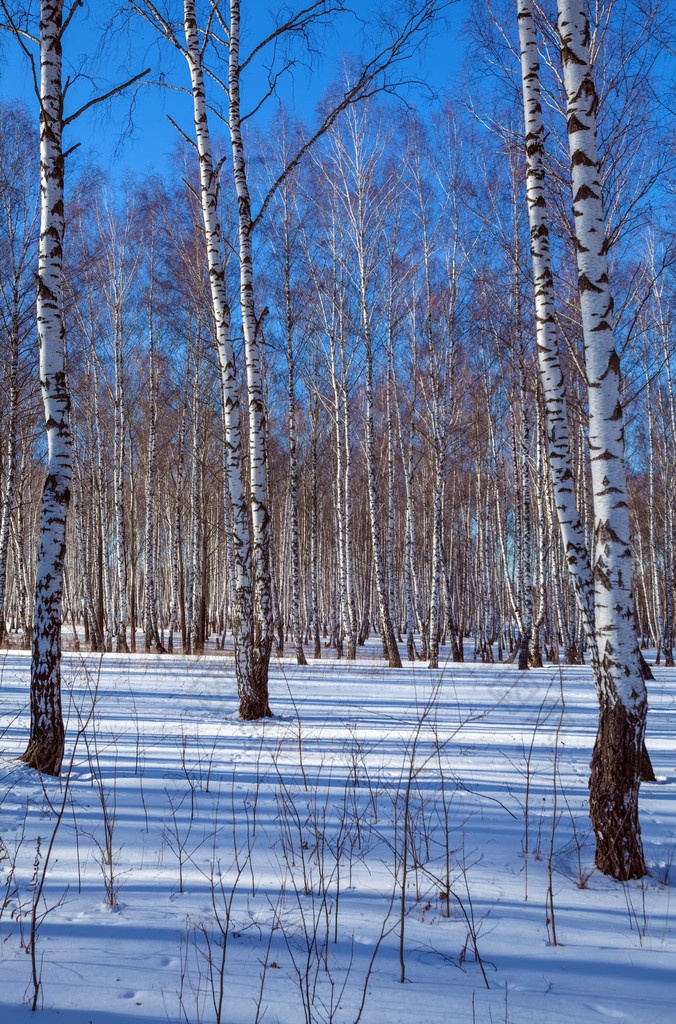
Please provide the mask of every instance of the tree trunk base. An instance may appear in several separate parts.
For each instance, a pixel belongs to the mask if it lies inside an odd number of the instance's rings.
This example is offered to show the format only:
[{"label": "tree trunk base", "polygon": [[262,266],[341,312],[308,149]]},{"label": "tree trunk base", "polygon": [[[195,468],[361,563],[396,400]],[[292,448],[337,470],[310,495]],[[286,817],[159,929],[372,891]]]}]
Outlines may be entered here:
[{"label": "tree trunk base", "polygon": [[622,881],[642,877],[647,873],[642,844],[638,813],[638,801],[643,752],[642,725],[631,717],[619,700],[614,707],[602,707],[599,718],[599,727],[591,762],[590,789],[590,815],[596,838],[596,853],[595,862],[600,871]]},{"label": "tree trunk base", "polygon": [[240,690],[240,704],[239,711],[241,719],[247,721],[255,721],[270,717],[274,717],[270,709],[268,701],[268,678],[269,662],[272,645],[272,638],[254,646],[251,676],[247,682]]},{"label": "tree trunk base", "polygon": [[26,766],[44,774],[56,777],[60,775],[64,749],[64,740],[63,735],[57,735],[44,742],[32,741],[26,750],[19,758]]}]

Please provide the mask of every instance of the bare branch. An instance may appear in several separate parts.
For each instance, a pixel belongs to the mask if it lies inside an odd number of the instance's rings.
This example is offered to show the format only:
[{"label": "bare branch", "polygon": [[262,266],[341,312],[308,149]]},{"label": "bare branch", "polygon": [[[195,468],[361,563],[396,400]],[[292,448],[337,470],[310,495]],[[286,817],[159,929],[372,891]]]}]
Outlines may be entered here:
[{"label": "bare branch", "polygon": [[377,92],[392,91],[394,86],[386,82],[378,85],[375,80],[394,64],[403,60],[408,49],[421,34],[423,29],[431,24],[441,8],[448,4],[439,5],[435,0],[425,0],[425,3],[408,17],[404,25],[390,43],[377,52],[369,61],[362,66],[357,81],[347,89],[339,103],[327,113],[319,127],[305,144],[301,147],[270,188],[253,223],[254,229],[262,219],[273,196],[287,177],[298,165],[317,140],[329,130],[342,112],[355,103]]},{"label": "bare branch", "polygon": [[278,80],[288,69],[288,65],[273,76],[268,78],[269,88],[254,108],[240,118],[241,124],[249,118],[255,115],[257,112],[270,96],[274,94]]},{"label": "bare branch", "polygon": [[197,150],[196,142],[187,135],[171,117],[170,115],[166,115],[168,120],[172,125],[187,142],[196,150]]},{"label": "bare branch", "polygon": [[83,0],[75,0],[70,10],[62,24],[58,37],[61,40],[70,23],[75,12],[78,8],[83,6]]},{"label": "bare branch", "polygon": [[284,34],[296,32],[303,32],[308,26],[317,20],[318,10],[320,15],[326,17],[336,13],[344,12],[345,8],[343,2],[338,2],[331,6],[327,6],[327,0],[317,0],[308,7],[298,12],[286,22],[277,28],[257,45],[253,49],[239,67],[240,74],[258,53],[271,43],[276,41]]},{"label": "bare branch", "polygon": [[81,114],[91,107],[107,100],[141,79],[150,73],[150,68],[146,68],[145,70],[118,86],[110,90],[106,93],[91,100],[70,116],[63,121],[64,127],[76,120]]},{"label": "bare branch", "polygon": [[24,37],[39,47],[39,39],[16,25],[6,5],[5,0],[0,0],[0,4],[8,22],[7,25],[0,24],[0,28],[12,33],[29,61],[31,67],[35,92],[37,97],[40,98],[40,89],[36,70],[34,57],[25,44],[22,37]]},{"label": "bare branch", "polygon": [[179,41],[172,27],[163,17],[151,0],[142,0],[142,2],[137,2],[137,0],[130,0],[131,7],[147,21],[150,25],[159,30],[165,37],[169,41],[185,56],[187,56],[185,48]]}]

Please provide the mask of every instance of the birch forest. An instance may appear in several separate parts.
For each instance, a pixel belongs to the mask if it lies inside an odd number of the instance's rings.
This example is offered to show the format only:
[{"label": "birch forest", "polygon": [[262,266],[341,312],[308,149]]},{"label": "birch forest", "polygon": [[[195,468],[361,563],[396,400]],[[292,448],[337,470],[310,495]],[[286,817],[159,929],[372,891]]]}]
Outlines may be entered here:
[{"label": "birch forest", "polygon": [[[673,667],[676,576],[674,261],[673,3],[498,0],[448,6],[429,0],[369,11],[363,52],[332,57],[335,75],[307,122],[276,97],[277,83],[311,52],[321,64],[327,28],[344,15],[343,3],[287,4],[259,28],[252,3],[227,0],[120,3],[105,45],[131,48],[131,62],[113,86],[117,111],[139,90],[182,89],[192,103],[192,119],[176,117],[166,171],[104,173],[89,156],[83,111],[70,104],[66,63],[78,60],[69,41],[87,5],[50,0],[25,5],[2,2],[4,36],[33,67],[40,101],[4,98],[0,113],[0,643],[32,650],[32,726],[23,760],[43,772],[59,774],[64,742],[59,699],[60,651],[221,654],[224,678],[235,678],[243,719],[275,714],[267,689],[270,658],[290,653],[301,667],[317,659],[358,660],[366,639],[377,633],[384,663],[396,670],[405,660],[442,668],[441,647],[457,662],[593,666],[600,711],[599,737],[592,764],[592,813],[599,868],[621,879],[645,873],[637,816],[639,781],[650,777],[646,684],[652,663]],[[444,94],[430,96],[424,81],[425,44],[444,37],[465,56]],[[113,133],[106,88],[79,106],[99,105],[100,131]],[[171,82],[158,70],[167,53],[177,62]]]}]

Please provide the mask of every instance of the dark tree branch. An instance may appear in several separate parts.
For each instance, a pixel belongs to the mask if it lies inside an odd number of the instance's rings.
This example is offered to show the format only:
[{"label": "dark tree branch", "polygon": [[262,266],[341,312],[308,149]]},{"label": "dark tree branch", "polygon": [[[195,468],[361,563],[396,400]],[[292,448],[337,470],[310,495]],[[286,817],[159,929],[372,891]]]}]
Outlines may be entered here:
[{"label": "dark tree branch", "polygon": [[305,155],[322,135],[330,129],[342,112],[352,105],[378,92],[389,92],[395,89],[394,83],[385,82],[377,85],[376,79],[393,65],[405,59],[407,51],[417,38],[421,36],[423,30],[431,25],[438,13],[447,3],[440,4],[433,0],[425,0],[424,4],[410,15],[401,29],[391,42],[376,53],[372,59],[362,66],[357,80],[344,94],[342,99],[325,116],[319,127],[310,138],[297,152],[270,188],[252,225],[254,229],[261,221],[274,194],[288,176],[299,164]]},{"label": "dark tree branch", "polygon": [[178,125],[171,117],[171,116],[167,114],[167,118],[172,125],[186,141],[190,145],[197,151],[197,146],[196,142],[187,135]]},{"label": "dark tree branch", "polygon": [[256,55],[271,43],[277,41],[282,35],[298,32],[304,32],[307,27],[316,21],[318,16],[327,17],[333,14],[345,12],[345,7],[342,1],[329,5],[326,0],[317,0],[308,7],[298,12],[286,22],[279,26],[258,44],[254,48],[239,67],[239,73],[243,71]]},{"label": "dark tree branch", "polygon": [[120,85],[97,97],[91,100],[62,122],[64,127],[71,123],[75,120],[88,109],[108,99],[122,91],[141,79],[150,73],[150,68],[146,68],[145,70]]}]

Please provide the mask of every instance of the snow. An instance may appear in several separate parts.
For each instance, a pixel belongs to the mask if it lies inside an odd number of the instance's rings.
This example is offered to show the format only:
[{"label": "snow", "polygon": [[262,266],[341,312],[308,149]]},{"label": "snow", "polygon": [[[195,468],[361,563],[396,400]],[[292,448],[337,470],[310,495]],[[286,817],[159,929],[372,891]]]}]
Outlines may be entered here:
[{"label": "snow", "polygon": [[[274,719],[254,724],[239,721],[231,660],[219,656],[63,655],[64,707],[68,716],[66,761],[61,779],[41,778],[16,762],[28,735],[29,653],[9,651],[0,654],[2,708],[0,914],[0,1020],[5,1024],[28,1021],[32,999],[30,928],[35,906],[39,1020],[105,1024],[127,1021],[214,1021],[222,987],[221,1022],[232,1024],[356,1021],[363,999],[363,1023],[424,1024],[438,1021],[570,1024],[610,1020],[672,1022],[676,956],[671,904],[676,844],[675,769],[676,673],[658,669],[650,690],[649,747],[659,782],[641,786],[641,818],[650,878],[622,885],[595,872],[586,806],[588,765],[595,732],[596,706],[590,671],[583,667],[519,671],[512,666],[448,663],[436,673],[419,663],[396,672],[383,666],[377,637],[357,663],[324,659],[299,669],[289,658],[274,661],[269,682]],[[404,837],[407,851],[403,946],[406,982],[399,983]],[[547,896],[550,857],[556,946]]]}]

